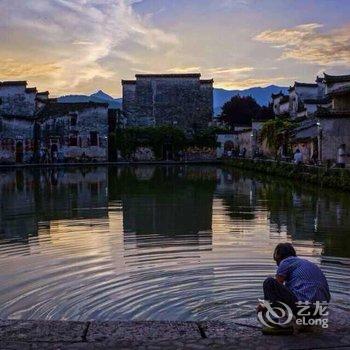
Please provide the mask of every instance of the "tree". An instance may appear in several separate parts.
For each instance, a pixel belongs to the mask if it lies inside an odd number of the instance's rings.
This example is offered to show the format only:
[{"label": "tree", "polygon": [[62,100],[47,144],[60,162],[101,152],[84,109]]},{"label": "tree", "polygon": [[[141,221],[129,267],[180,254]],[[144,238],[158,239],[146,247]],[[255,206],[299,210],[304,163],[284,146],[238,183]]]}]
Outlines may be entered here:
[{"label": "tree", "polygon": [[109,132],[108,145],[108,159],[111,163],[111,161],[116,161],[117,159],[117,141],[116,137],[117,137],[115,132],[111,132],[110,134]]},{"label": "tree", "polygon": [[131,159],[138,147],[148,147],[152,149],[156,158],[159,159],[163,159],[166,153],[175,154],[180,151],[186,150],[189,146],[216,148],[217,146],[216,135],[217,131],[223,129],[214,128],[210,128],[203,130],[199,130],[191,136],[187,135],[184,131],[176,127],[168,125],[161,126],[139,127],[131,127],[123,129],[117,129],[116,132],[110,133],[109,150],[110,159],[114,160],[118,150],[125,159]]},{"label": "tree", "polygon": [[192,136],[192,138],[189,142],[189,146],[206,147],[211,148],[215,148],[218,146],[217,139],[217,132],[223,130],[215,127],[211,127],[206,129],[195,132]]},{"label": "tree", "polygon": [[176,153],[186,147],[186,137],[184,132],[180,129],[176,127],[164,125],[165,126],[152,127],[146,128],[144,131],[148,138],[148,142],[147,145],[151,147],[157,159],[161,159],[164,155],[164,147],[171,145],[172,153]]},{"label": "tree", "polygon": [[274,118],[275,117],[273,109],[273,105],[271,103],[267,106],[262,106],[257,114],[253,119],[257,121],[266,121]]},{"label": "tree", "polygon": [[257,116],[261,108],[254,98],[250,96],[244,96],[236,95],[231,98],[231,100],[227,102],[223,105],[221,114],[220,119],[232,127],[235,125],[245,125],[250,126],[253,118]]},{"label": "tree", "polygon": [[291,133],[293,129],[296,125],[293,124],[288,120],[276,118],[277,119],[271,119],[266,121],[263,125],[260,136],[262,141],[266,141],[266,145],[274,152],[275,158],[277,158],[278,150],[282,147],[286,146],[287,149],[290,143],[290,139]]}]

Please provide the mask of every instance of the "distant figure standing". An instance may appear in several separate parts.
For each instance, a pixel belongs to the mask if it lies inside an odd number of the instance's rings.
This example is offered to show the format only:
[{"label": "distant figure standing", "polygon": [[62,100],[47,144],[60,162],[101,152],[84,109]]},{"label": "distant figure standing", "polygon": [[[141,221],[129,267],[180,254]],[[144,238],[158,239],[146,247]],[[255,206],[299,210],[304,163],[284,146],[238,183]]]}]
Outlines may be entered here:
[{"label": "distant figure standing", "polygon": [[294,154],[294,163],[297,164],[302,164],[303,162],[303,156],[299,149],[297,149]]},{"label": "distant figure standing", "polygon": [[244,147],[241,152],[241,157],[244,158],[245,158],[246,154],[246,148]]},{"label": "distant figure standing", "polygon": [[346,160],[346,155],[347,157],[346,150],[346,146],[347,145],[343,144],[338,148],[337,162],[339,167],[344,168],[345,168]]}]

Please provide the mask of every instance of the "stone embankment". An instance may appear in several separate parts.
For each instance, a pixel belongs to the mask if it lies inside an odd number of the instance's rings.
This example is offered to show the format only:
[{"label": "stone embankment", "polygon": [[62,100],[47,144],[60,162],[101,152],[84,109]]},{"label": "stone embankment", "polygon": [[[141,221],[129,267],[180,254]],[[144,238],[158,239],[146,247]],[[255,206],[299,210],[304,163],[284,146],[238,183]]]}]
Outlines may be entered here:
[{"label": "stone embankment", "polygon": [[293,179],[301,182],[312,183],[322,187],[336,188],[344,190],[350,190],[350,170],[348,169],[334,168],[328,169],[324,167],[305,165],[296,165],[291,163],[274,161],[272,160],[248,159],[239,158],[222,161],[227,165],[239,168],[281,177]]},{"label": "stone embankment", "polygon": [[260,326],[254,318],[235,319],[230,323],[215,321],[193,322],[122,321],[114,321],[102,322],[94,321],[84,322],[62,321],[34,321],[8,320],[0,321],[0,349],[93,349],[146,349],[150,350],[179,349],[191,349],[195,350],[208,349],[285,349],[350,349],[350,312],[339,310],[331,310],[329,318],[329,329],[316,328],[310,333],[303,333],[286,336],[270,336],[262,335]]},{"label": "stone embankment", "polygon": [[220,164],[223,163],[219,160],[212,159],[214,160],[198,160],[176,161],[171,160],[167,161],[129,161],[107,162],[88,162],[81,163],[77,162],[73,163],[29,163],[7,164],[0,164],[0,169],[25,168],[51,168],[72,167],[109,166],[115,166],[132,165],[134,166],[141,165],[200,165]]}]

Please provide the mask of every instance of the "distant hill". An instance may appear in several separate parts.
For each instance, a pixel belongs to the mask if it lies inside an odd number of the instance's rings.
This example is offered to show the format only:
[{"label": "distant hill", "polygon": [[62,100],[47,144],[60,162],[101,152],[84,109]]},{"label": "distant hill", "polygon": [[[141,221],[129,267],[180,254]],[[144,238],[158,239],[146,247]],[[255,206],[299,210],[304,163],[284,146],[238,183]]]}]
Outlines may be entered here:
[{"label": "distant hill", "polygon": [[221,108],[225,102],[229,101],[233,96],[238,94],[242,96],[252,96],[256,100],[258,104],[262,105],[266,105],[270,102],[271,94],[275,94],[281,91],[284,93],[287,93],[288,88],[274,85],[271,85],[263,88],[261,87],[255,87],[243,90],[236,90],[214,89],[214,114],[217,115],[221,113]]},{"label": "distant hill", "polygon": [[92,101],[90,102],[104,103],[108,103],[110,108],[121,108],[122,104],[122,99],[118,98],[114,98],[103,92],[103,91],[99,90],[99,91],[93,94],[89,95],[69,95],[63,96],[58,98],[58,102],[63,103],[70,103],[87,102]]},{"label": "distant hill", "polygon": [[[243,90],[229,90],[214,88],[214,114],[217,115],[221,112],[221,108],[225,102],[229,100],[235,95],[239,94],[242,96],[251,96],[261,105],[267,105],[271,97],[271,94],[280,92],[287,93],[288,88],[274,85],[271,85],[263,88],[261,87],[255,87]],[[99,91],[90,95],[69,95],[63,96],[58,98],[58,101],[64,103],[88,102],[90,101],[95,102],[99,102],[108,103],[111,108],[122,108],[122,98],[114,98],[100,90]]]}]

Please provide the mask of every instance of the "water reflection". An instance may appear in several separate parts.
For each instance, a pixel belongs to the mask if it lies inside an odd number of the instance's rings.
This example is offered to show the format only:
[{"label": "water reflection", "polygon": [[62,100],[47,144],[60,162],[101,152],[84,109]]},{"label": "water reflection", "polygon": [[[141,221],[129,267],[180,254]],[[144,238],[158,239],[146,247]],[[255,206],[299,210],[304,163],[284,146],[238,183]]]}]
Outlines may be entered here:
[{"label": "water reflection", "polygon": [[226,319],[251,313],[265,276],[275,271],[271,256],[275,243],[288,240],[296,245],[298,253],[306,256],[321,264],[330,281],[335,304],[341,307],[350,307],[349,287],[350,227],[350,197],[338,192],[320,190],[309,186],[300,187],[294,183],[250,173],[210,166],[175,166],[101,167],[97,166],[88,168],[34,169],[2,171],[0,175],[1,204],[0,209],[0,318],[135,319]]},{"label": "water reflection", "polygon": [[37,236],[40,229],[50,224],[52,220],[95,218],[108,217],[108,193],[107,184],[108,172],[106,168],[81,169],[77,168],[56,170],[38,169],[6,171],[1,172],[0,189],[1,200],[0,215],[0,238],[9,242],[19,241],[28,243],[28,237]]}]

